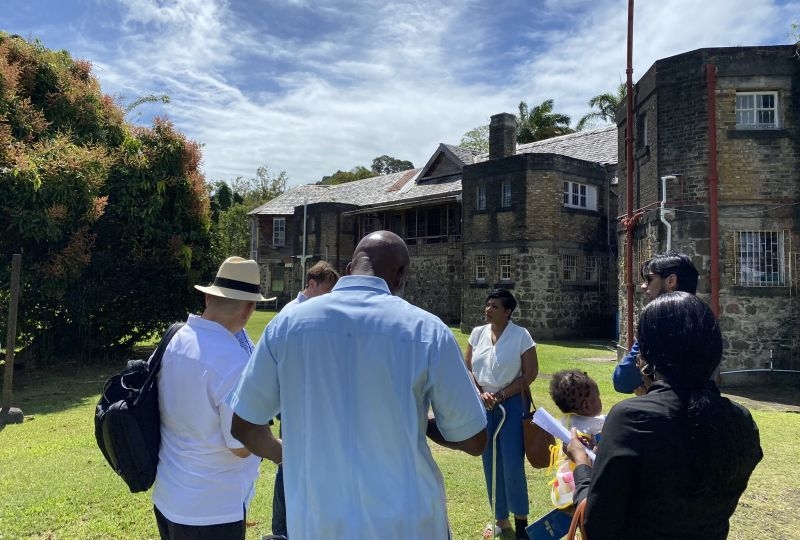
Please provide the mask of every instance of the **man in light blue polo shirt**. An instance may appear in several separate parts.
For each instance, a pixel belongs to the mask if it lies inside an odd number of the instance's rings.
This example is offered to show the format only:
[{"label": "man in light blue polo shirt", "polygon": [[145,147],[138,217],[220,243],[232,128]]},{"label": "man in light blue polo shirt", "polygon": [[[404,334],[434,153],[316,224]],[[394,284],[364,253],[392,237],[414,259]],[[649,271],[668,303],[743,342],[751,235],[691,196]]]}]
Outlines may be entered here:
[{"label": "man in light blue polo shirt", "polygon": [[281,313],[268,325],[237,386],[229,398],[234,411],[232,434],[257,455],[268,448],[268,422],[280,409],[285,427],[283,432],[285,489],[289,535],[296,539],[336,538],[379,538],[384,539],[449,538],[444,484],[425,437],[454,449],[479,456],[487,442],[485,411],[464,366],[462,354],[449,328],[436,317],[400,299],[409,266],[409,251],[401,238],[386,230],[367,235],[358,245],[345,275],[329,294],[316,297],[294,307],[287,316]]}]

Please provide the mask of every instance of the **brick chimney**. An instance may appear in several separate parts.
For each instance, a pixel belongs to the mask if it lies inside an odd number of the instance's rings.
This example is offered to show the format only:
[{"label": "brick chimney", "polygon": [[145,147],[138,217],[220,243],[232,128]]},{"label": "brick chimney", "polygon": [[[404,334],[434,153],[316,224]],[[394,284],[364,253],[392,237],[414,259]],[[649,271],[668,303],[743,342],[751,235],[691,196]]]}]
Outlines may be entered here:
[{"label": "brick chimney", "polygon": [[508,113],[502,113],[491,116],[490,122],[489,143],[489,159],[494,159],[516,155],[516,132],[517,124],[515,115]]}]

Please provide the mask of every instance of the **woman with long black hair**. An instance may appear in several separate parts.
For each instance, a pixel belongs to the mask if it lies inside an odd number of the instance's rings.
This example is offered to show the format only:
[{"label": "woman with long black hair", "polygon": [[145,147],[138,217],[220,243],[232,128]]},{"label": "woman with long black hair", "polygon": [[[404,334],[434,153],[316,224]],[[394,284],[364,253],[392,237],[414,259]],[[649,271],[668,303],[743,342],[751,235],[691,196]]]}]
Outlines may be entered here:
[{"label": "woman with long black hair", "polygon": [[722,343],[719,325],[709,306],[693,295],[683,292],[672,292],[657,297],[641,312],[638,327],[642,373],[649,387],[645,395],[623,401],[614,406],[607,416],[595,464],[591,464],[575,432],[566,451],[575,464],[576,501],[587,498],[585,529],[590,540],[616,539],[696,539],[711,540],[727,538],[730,518],[755,466],[763,458],[757,426],[745,408],[721,396],[711,376],[721,360]]}]

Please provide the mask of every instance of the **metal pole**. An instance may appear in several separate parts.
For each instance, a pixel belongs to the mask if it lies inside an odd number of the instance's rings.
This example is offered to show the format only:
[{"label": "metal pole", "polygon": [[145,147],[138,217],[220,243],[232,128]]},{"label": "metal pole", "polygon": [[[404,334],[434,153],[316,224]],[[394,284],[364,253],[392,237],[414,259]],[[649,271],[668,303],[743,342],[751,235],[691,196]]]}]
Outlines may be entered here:
[{"label": "metal pole", "polygon": [[626,192],[626,211],[625,226],[626,230],[624,252],[625,260],[624,273],[626,296],[626,348],[631,349],[633,342],[633,300],[634,296],[633,273],[633,229],[635,225],[633,218],[633,131],[635,127],[633,116],[633,88],[632,77],[633,69],[632,65],[633,53],[633,28],[634,0],[628,1],[627,46],[626,87]]},{"label": "metal pole", "polygon": [[19,295],[19,286],[21,262],[21,254],[13,254],[11,268],[11,293],[9,307],[4,376],[2,398],[2,409],[6,414],[10,411],[12,396],[12,384],[14,364],[17,310]]},{"label": "metal pole", "polygon": [[501,418],[496,429],[493,434],[492,439],[492,470],[491,475],[492,479],[491,484],[491,514],[492,514],[490,523],[492,530],[492,537],[493,539],[497,538],[496,531],[496,519],[495,515],[496,501],[496,480],[497,458],[496,454],[497,450],[497,438],[506,418],[506,412],[504,407],[500,404],[497,405],[501,412]]},{"label": "metal pole", "polygon": [[307,227],[307,197],[304,201],[303,222],[303,228],[302,251],[302,255],[301,282],[301,289],[299,290],[304,290],[307,284],[304,282],[305,278],[306,268],[306,249]]}]

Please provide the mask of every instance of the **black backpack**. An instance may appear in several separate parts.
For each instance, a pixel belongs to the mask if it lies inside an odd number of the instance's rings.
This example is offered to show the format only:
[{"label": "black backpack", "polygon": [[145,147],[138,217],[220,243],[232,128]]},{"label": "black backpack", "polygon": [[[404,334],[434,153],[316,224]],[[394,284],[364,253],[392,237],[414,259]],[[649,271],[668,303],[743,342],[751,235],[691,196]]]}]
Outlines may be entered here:
[{"label": "black backpack", "polygon": [[174,334],[185,324],[179,321],[171,325],[149,361],[131,360],[122,372],[110,378],[105,384],[95,412],[95,434],[98,446],[108,463],[127,484],[132,493],[149,490],[155,480],[160,442],[160,420],[158,398],[157,375],[160,370],[163,353]]}]

